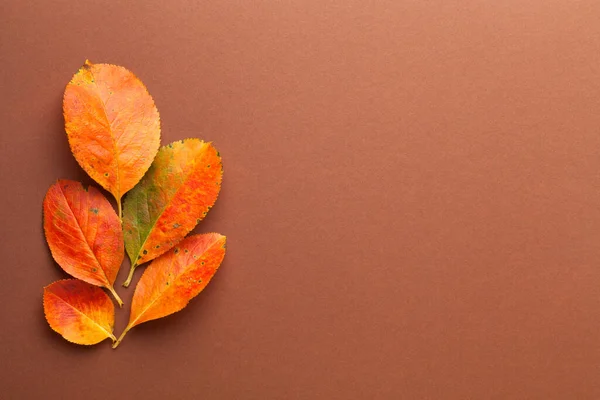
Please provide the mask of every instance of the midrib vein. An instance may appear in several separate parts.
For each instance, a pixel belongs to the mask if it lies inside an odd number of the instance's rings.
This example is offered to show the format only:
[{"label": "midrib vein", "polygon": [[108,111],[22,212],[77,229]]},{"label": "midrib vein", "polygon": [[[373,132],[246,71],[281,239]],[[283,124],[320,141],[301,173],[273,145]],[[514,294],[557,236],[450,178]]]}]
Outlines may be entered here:
[{"label": "midrib vein", "polygon": [[106,330],[103,326],[99,324],[94,320],[80,310],[75,307],[59,296],[53,292],[49,292],[51,294],[57,298],[81,315],[91,322],[101,330],[106,333],[108,337],[110,337],[114,339],[114,335],[110,332]]},{"label": "midrib vein", "polygon": [[116,176],[117,190],[117,194],[113,193],[119,202],[121,197],[120,182],[120,168],[118,154],[117,142],[116,138],[112,129],[112,123],[109,119],[107,114],[106,105],[104,101],[100,95],[100,91],[95,78],[94,74],[92,70],[93,66],[89,70],[92,78],[96,93],[99,99],[102,106],[102,110],[104,114],[104,117],[107,122],[109,132],[112,140],[113,148],[113,155],[116,165]]},{"label": "midrib vein", "polygon": [[95,254],[90,246],[84,233],[66,197],[61,185],[59,184],[60,189],[68,209],[72,217],[75,221],[78,229],[81,234],[82,240],[87,246],[89,251],[98,265],[99,269],[103,274],[106,282],[109,286],[111,284],[108,279],[103,267],[97,258]]}]

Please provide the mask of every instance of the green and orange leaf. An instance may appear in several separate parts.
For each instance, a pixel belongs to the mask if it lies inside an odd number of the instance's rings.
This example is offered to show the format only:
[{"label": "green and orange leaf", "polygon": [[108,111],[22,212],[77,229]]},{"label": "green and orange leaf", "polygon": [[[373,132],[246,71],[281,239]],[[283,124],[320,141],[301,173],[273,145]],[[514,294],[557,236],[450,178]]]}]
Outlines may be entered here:
[{"label": "green and orange leaf", "polygon": [[173,143],[161,148],[149,170],[142,180],[127,196],[124,203],[123,225],[125,245],[132,266],[130,274],[124,286],[128,286],[136,266],[151,260],[168,251],[186,236],[207,213],[216,200],[221,187],[222,175],[222,162],[219,154],[212,144],[196,139],[188,139]]},{"label": "green and orange leaf", "polygon": [[134,327],[142,323],[167,316],[183,309],[191,299],[198,295],[207,285],[218,269],[225,255],[226,237],[216,233],[189,236],[172,250],[153,261],[144,272],[136,287],[132,303],[129,323],[119,339],[112,347],[117,347],[127,332]]},{"label": "green and orange leaf", "polygon": [[131,72],[122,67],[108,64],[93,64],[87,60],[64,89],[63,109],[66,130],[71,149],[80,166],[97,182],[114,196],[117,202],[120,216],[122,196],[136,185],[148,169],[158,149],[160,141],[160,118],[153,100],[143,83]]},{"label": "green and orange leaf", "polygon": [[69,279],[55,282],[44,288],[43,302],[45,315],[48,323],[53,330],[60,334],[67,340],[73,343],[84,345],[91,345],[99,343],[107,338],[116,339],[113,334],[114,322],[114,307],[112,302],[105,292],[101,289],[76,279]]},{"label": "green and orange leaf", "polygon": [[114,290],[114,282],[124,256],[124,246],[122,229],[120,221],[114,210],[106,198],[95,187],[84,188],[80,182],[65,180],[58,180],[48,191],[43,202],[45,235],[54,260],[68,273],[73,276],[93,285],[106,287],[114,296],[121,306],[122,302]]}]

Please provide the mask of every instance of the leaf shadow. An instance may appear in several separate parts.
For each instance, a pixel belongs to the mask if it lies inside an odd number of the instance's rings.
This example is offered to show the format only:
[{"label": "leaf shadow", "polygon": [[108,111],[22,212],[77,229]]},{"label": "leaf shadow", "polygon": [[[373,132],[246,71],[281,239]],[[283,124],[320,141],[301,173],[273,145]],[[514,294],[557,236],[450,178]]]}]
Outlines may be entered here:
[{"label": "leaf shadow", "polygon": [[87,185],[94,182],[78,164],[71,151],[68,141],[67,135],[65,130],[62,106],[62,93],[56,102],[56,109],[48,119],[48,127],[52,134],[47,136],[47,140],[45,144],[49,154],[52,154],[52,170],[56,171],[57,179],[70,179],[79,181]]},{"label": "leaf shadow", "polygon": [[183,310],[156,320],[152,320],[135,327],[131,332],[140,337],[140,340],[156,340],[163,341],[171,336],[173,331],[182,329],[190,325],[202,324],[202,320],[207,312],[208,307],[204,306],[202,299],[195,297]]}]

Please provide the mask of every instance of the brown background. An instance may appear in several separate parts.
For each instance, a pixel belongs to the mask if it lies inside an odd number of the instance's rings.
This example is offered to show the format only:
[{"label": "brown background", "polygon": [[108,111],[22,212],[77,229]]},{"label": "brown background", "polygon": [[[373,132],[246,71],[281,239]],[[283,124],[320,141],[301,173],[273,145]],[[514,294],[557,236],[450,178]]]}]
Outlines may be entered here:
[{"label": "brown background", "polygon": [[[152,1],[0,1],[1,157],[0,379],[3,399],[599,399],[600,389],[600,4],[597,0],[474,1],[460,0]],[[128,66],[146,83],[162,115],[164,143],[191,136],[212,140],[224,156],[225,174],[222,195],[197,232],[217,231],[228,236],[228,255],[214,282],[182,313],[135,328],[115,352],[106,341],[89,349],[69,344],[47,327],[41,308],[42,287],[65,276],[50,257],[41,228],[41,203],[46,190],[58,177],[89,181],[71,156],[63,129],[61,102],[64,86],[85,59]],[[129,314],[127,307],[117,316],[116,333],[120,333]],[[128,305],[134,291],[118,288]],[[125,279],[127,263],[117,281]]]}]

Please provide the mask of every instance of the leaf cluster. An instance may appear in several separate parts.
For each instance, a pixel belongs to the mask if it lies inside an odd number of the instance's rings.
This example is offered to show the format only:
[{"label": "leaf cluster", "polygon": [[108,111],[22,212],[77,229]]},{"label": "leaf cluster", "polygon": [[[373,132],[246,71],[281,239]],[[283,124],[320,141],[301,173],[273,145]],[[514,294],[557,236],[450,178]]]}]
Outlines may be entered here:
[{"label": "leaf cluster", "polygon": [[[123,67],[86,61],[66,86],[63,101],[65,128],[72,153],[79,164],[116,201],[116,211],[101,191],[92,186],[86,188],[79,182],[61,179],[50,187],[43,201],[43,220],[45,236],[53,258],[62,269],[74,278],[56,281],[44,288],[43,300],[45,316],[51,328],[70,342],[83,345],[94,345],[110,337],[115,349],[129,330],[142,323],[169,315],[182,309],[205,288],[218,269],[225,255],[225,236],[215,233],[188,235],[203,218],[214,204],[221,188],[223,170],[221,156],[211,143],[195,138],[189,138],[160,147],[160,117],[154,101],[139,78]],[[150,262],[135,288],[128,325],[118,339],[113,335],[115,306],[103,288],[111,294],[121,308],[123,303],[114,287],[126,251],[131,267],[123,287],[129,287],[137,267]]]}]

